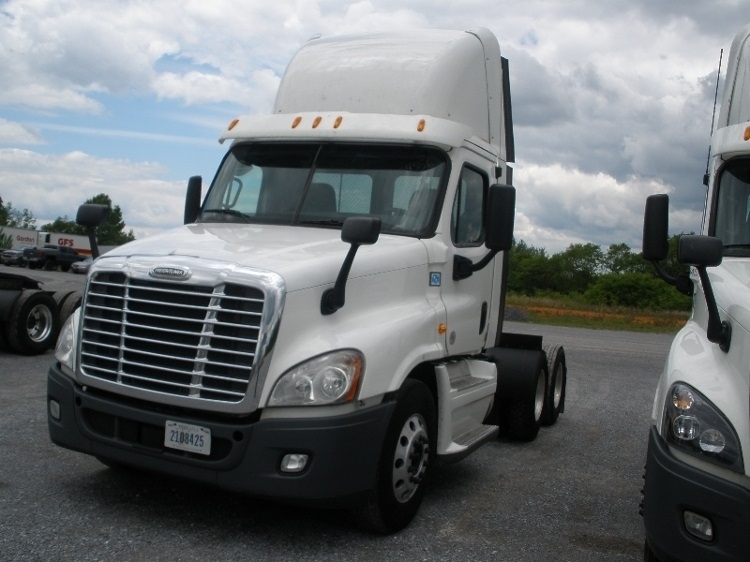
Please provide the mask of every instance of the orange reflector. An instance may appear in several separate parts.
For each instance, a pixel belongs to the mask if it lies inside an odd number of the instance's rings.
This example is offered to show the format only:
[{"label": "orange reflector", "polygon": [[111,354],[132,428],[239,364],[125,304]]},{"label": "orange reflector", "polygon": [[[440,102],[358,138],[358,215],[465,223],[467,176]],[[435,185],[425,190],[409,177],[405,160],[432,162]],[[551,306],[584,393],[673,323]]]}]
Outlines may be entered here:
[{"label": "orange reflector", "polygon": [[750,140],[750,126],[746,128],[744,132],[744,140],[746,141]]},{"label": "orange reflector", "polygon": [[230,131],[238,124],[239,120],[240,119],[234,118],[230,123],[227,128],[228,131]]},{"label": "orange reflector", "polygon": [[320,123],[322,119],[322,117],[321,116],[317,116],[314,120],[312,126],[312,128],[317,128]]},{"label": "orange reflector", "polygon": [[438,333],[442,335],[446,333],[447,331],[447,325],[443,323],[440,323],[438,326]]},{"label": "orange reflector", "polygon": [[292,127],[293,129],[297,127],[300,123],[302,119],[302,117],[301,116],[297,116],[294,120],[292,124]]},{"label": "orange reflector", "polygon": [[419,123],[418,121],[417,130],[418,132],[422,132],[424,130],[426,123],[424,119],[420,119]]},{"label": "orange reflector", "polygon": [[334,129],[337,129],[341,125],[343,118],[342,116],[338,116],[335,120],[334,125]]}]

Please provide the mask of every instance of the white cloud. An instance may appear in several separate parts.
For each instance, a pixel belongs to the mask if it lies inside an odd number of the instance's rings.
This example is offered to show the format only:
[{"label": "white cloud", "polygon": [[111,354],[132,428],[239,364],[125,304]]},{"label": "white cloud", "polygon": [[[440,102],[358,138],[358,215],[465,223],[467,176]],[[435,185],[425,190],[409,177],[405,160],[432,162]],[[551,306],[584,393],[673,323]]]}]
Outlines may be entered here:
[{"label": "white cloud", "polygon": [[31,127],[19,123],[13,122],[0,118],[0,145],[11,145],[15,146],[22,145],[35,145],[44,144],[44,140],[39,131]]},{"label": "white cloud", "polygon": [[[678,4],[648,0],[571,0],[567,3],[538,0],[521,2],[418,0],[284,0],[238,3],[230,0],[182,1],[7,0],[0,11],[0,146],[22,148],[43,143],[46,154],[11,151],[0,152],[0,186],[13,192],[14,206],[33,192],[29,205],[36,216],[71,214],[83,199],[105,191],[122,207],[128,222],[148,232],[167,216],[180,218],[184,183],[166,179],[191,175],[159,151],[177,152],[204,131],[176,132],[177,126],[207,127],[206,142],[215,143],[215,129],[227,123],[226,113],[269,111],[284,68],[295,50],[311,36],[424,27],[467,29],[481,25],[494,31],[510,61],[515,118],[519,204],[517,237],[532,245],[560,249],[577,242],[638,244],[645,195],[657,191],[670,191],[673,203],[672,229],[697,230],[703,197],[699,182],[705,166],[719,48],[727,48],[736,29],[747,20],[747,5],[741,0],[683,0]],[[159,115],[143,115],[140,131],[138,100],[157,100]],[[113,140],[102,147],[87,141],[85,154],[61,137],[90,141],[94,137]],[[113,114],[132,112],[133,128],[112,124]],[[107,178],[98,191],[96,177]]]},{"label": "white cloud", "polygon": [[101,193],[108,194],[114,205],[120,205],[127,230],[133,228],[137,236],[144,231],[152,231],[181,224],[183,214],[185,186],[184,182],[160,180],[166,171],[159,163],[133,162],[123,159],[97,158],[81,152],[74,152],[50,156],[27,150],[9,149],[0,149],[0,167],[3,171],[3,184],[18,186],[12,197],[0,192],[4,201],[12,201],[14,208],[29,208],[37,219],[37,226],[42,226],[46,222],[38,217],[67,217],[73,220],[80,204]]}]

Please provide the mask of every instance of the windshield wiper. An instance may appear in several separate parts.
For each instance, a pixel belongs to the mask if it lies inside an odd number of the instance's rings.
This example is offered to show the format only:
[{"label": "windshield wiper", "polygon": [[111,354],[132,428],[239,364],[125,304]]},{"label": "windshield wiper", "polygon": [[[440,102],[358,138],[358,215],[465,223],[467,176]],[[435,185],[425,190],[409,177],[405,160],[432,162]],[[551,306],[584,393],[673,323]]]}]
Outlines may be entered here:
[{"label": "windshield wiper", "polygon": [[213,208],[211,209],[206,209],[201,213],[211,213],[222,214],[231,216],[241,218],[246,222],[251,222],[251,217],[246,214],[232,209],[222,208]]},{"label": "windshield wiper", "polygon": [[343,220],[337,219],[320,219],[318,220],[305,220],[299,221],[299,224],[308,225],[313,225],[330,226],[339,227],[343,226]]}]

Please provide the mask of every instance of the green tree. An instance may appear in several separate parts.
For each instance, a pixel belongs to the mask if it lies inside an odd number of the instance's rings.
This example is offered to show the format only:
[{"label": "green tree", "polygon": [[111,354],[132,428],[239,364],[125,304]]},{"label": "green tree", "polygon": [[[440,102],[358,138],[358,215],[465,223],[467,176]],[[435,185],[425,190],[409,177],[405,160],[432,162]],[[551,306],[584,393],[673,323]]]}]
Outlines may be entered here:
[{"label": "green tree", "polygon": [[[107,194],[102,193],[85,201],[85,203],[92,203],[106,205],[109,209],[108,217],[104,224],[97,229],[97,239],[99,244],[107,246],[120,245],[135,239],[132,229],[127,232],[124,231],[125,225],[120,207],[116,205],[113,206],[111,198]],[[42,229],[49,232],[56,232],[72,234],[86,234],[85,228],[70,220],[66,217],[58,217],[54,222],[43,226]]]},{"label": "green tree", "polygon": [[561,293],[583,293],[593,282],[597,275],[601,273],[604,261],[604,255],[600,247],[592,243],[572,244],[563,252],[555,256],[555,261],[560,263],[557,267],[561,286]]},{"label": "green tree", "polygon": [[632,272],[649,272],[653,269],[651,265],[643,259],[641,255],[632,251],[628,245],[624,243],[610,245],[604,258],[603,267],[607,272],[616,274]]},{"label": "green tree", "polygon": [[22,210],[14,208],[10,201],[5,205],[0,197],[0,226],[6,226],[16,228],[35,229],[36,221],[31,212],[26,207]]}]

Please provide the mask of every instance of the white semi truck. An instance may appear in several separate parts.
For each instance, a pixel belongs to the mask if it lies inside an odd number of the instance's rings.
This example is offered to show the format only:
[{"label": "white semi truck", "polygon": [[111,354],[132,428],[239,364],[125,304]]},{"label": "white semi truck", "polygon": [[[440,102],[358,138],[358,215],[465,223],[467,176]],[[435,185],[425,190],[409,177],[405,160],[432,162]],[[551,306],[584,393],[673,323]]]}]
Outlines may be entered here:
[{"label": "white semi truck", "polygon": [[93,455],[109,465],[125,465],[283,501],[352,508],[367,527],[387,534],[407,526],[418,509],[433,462],[459,460],[504,431],[512,438],[533,440],[542,424],[552,424],[564,407],[566,372],[564,351],[559,347],[543,348],[541,338],[502,333],[508,254],[512,242],[515,196],[512,184],[513,136],[507,63],[493,34],[484,28],[464,32],[426,31],[312,39],[296,53],[283,76],[271,115],[235,118],[220,137],[231,144],[204,199],[199,177],[190,178],[183,227],[114,249],[95,261],[87,278],[82,305],[62,329],[48,379],[49,433],[56,444]]},{"label": "white semi truck", "polygon": [[737,34],[731,47],[723,97],[716,128],[711,143],[704,219],[700,235],[683,235],[678,242],[678,261],[691,267],[690,273],[672,278],[657,264],[667,256],[668,202],[667,195],[650,196],[645,209],[643,256],[655,262],[663,277],[684,292],[693,296],[693,313],[675,338],[656,390],[648,448],[642,509],[646,534],[645,561],[750,561],[750,25]]}]

